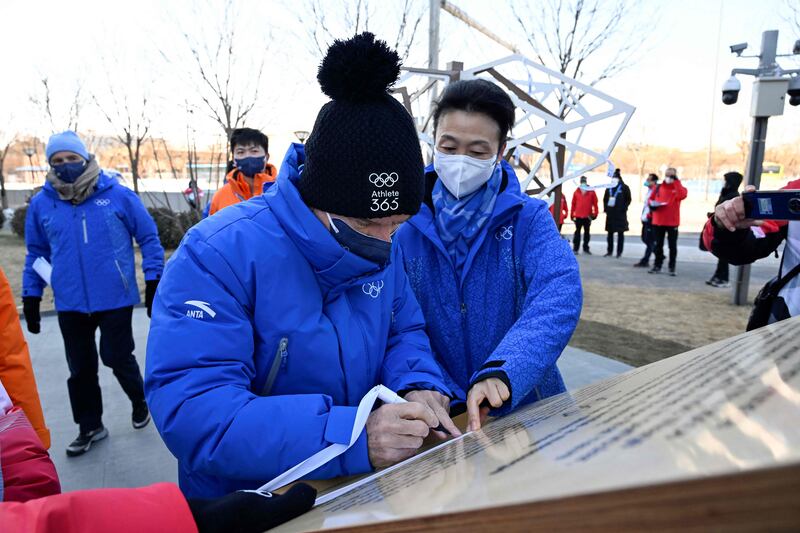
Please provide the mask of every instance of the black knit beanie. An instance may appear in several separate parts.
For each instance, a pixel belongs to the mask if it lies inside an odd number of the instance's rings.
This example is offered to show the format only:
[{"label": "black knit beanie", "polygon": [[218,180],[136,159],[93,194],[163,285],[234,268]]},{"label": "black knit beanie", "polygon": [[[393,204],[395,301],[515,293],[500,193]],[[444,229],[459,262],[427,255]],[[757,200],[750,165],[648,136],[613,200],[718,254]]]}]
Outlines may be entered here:
[{"label": "black knit beanie", "polygon": [[307,205],[327,212],[355,218],[380,218],[402,214],[417,214],[423,198],[424,186],[423,162],[417,132],[412,118],[403,106],[388,93],[388,89],[398,78],[400,66],[399,55],[371,33],[366,32],[344,41],[338,39],[329,49],[319,69],[317,78],[324,93],[333,99],[322,107],[305,146],[306,161],[297,185],[301,195]]}]

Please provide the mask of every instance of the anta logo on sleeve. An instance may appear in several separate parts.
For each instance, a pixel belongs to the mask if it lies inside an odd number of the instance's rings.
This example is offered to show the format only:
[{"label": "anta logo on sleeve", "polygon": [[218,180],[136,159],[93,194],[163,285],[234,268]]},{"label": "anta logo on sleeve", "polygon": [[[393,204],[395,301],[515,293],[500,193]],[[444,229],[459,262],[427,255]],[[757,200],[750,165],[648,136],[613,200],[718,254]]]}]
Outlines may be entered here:
[{"label": "anta logo on sleeve", "polygon": [[198,319],[204,319],[207,315],[211,318],[216,317],[216,312],[211,308],[210,303],[196,300],[190,300],[183,303],[191,307],[185,313],[187,317]]}]

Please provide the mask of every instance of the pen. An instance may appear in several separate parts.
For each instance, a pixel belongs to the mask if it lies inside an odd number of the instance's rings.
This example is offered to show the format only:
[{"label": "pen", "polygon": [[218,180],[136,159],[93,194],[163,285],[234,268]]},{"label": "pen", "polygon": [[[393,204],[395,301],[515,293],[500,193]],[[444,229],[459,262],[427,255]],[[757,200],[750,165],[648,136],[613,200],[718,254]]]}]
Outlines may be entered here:
[{"label": "pen", "polygon": [[[378,385],[379,389],[378,398],[385,403],[392,404],[408,403],[407,401],[388,388],[382,385]],[[433,428],[434,431],[442,432],[449,436],[453,435],[440,423],[436,428]]]}]

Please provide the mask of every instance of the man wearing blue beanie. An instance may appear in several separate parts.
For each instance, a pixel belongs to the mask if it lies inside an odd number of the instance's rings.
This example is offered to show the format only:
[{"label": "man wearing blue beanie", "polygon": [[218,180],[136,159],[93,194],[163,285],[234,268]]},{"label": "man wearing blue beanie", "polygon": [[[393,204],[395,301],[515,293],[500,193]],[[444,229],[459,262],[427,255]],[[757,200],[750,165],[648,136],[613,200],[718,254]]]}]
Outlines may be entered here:
[{"label": "man wearing blue beanie", "polygon": [[[145,300],[149,317],[156,288],[163,270],[164,254],[154,222],[135,193],[120,184],[114,176],[104,172],[75,132],[67,131],[51,136],[46,147],[46,156],[51,167],[42,190],[32,198],[26,216],[25,236],[27,251],[23,280],[23,311],[29,332],[36,334],[40,331],[40,302],[45,285],[51,284],[70,373],[67,383],[74,420],[79,426],[79,435],[66,449],[68,456],[81,455],[90,449],[91,444],[109,435],[102,423],[102,399],[98,379],[98,352],[94,333],[99,328],[101,333],[99,355],[104,365],[110,367],[132,404],[132,425],[138,429],[148,425],[150,414],[145,401],[142,376],[133,352],[132,309],[140,300],[136,279],[132,238],[136,239],[142,253],[142,267],[146,281]],[[44,278],[34,268],[34,262],[41,258],[52,265],[52,274]]]}]

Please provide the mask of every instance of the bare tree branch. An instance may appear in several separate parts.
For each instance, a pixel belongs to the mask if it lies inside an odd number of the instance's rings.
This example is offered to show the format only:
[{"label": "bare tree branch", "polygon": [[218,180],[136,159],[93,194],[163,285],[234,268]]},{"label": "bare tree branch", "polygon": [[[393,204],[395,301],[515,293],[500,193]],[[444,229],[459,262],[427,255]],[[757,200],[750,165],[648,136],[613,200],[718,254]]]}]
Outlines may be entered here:
[{"label": "bare tree branch", "polygon": [[[618,0],[601,2],[597,0],[550,0],[532,5],[526,0],[515,0],[510,4],[513,17],[526,39],[536,58],[544,65],[590,85],[594,85],[616,74],[632,65],[640,54],[650,26],[637,19],[637,13],[641,13],[642,0]],[[591,71],[586,69],[591,62],[595,65]]]}]

